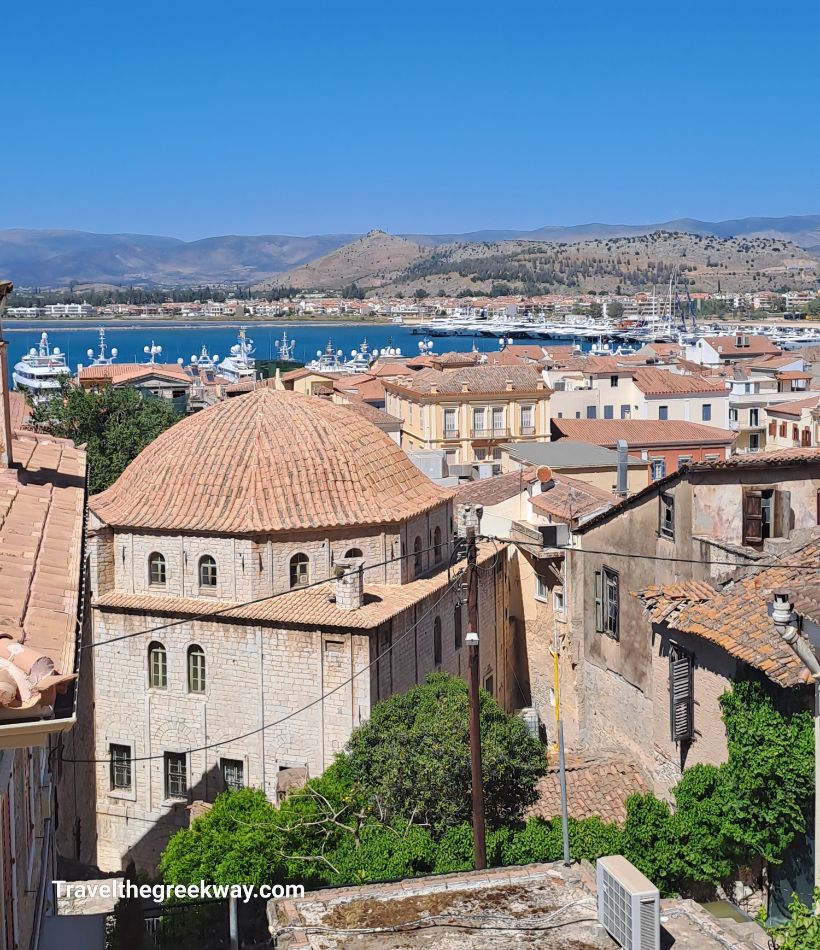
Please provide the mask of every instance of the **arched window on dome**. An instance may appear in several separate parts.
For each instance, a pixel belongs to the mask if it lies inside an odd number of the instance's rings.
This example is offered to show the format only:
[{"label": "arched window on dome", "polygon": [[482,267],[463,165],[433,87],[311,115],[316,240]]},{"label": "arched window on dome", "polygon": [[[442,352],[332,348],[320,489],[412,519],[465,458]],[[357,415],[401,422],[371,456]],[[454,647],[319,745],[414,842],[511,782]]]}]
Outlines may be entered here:
[{"label": "arched window on dome", "polygon": [[310,565],[308,556],[303,553],[298,553],[293,555],[290,561],[290,587],[293,588],[301,586],[306,586],[310,581]]},{"label": "arched window on dome", "polygon": [[217,566],[216,561],[211,555],[205,555],[200,558],[198,567],[199,579],[199,584],[201,588],[214,589],[217,585]]},{"label": "arched window on dome", "polygon": [[440,562],[442,555],[442,534],[440,526],[435,526],[433,537],[434,557],[436,563]]},{"label": "arched window on dome", "polygon": [[440,617],[436,616],[434,620],[433,631],[434,661],[436,669],[440,668],[442,664],[442,626]]},{"label": "arched window on dome", "polygon": [[149,557],[149,584],[153,586],[164,586],[166,583],[166,562],[165,558],[161,553],[153,552]]},{"label": "arched window on dome", "polygon": [[423,570],[422,541],[420,536],[416,536],[414,543],[414,572],[417,576],[421,574]]},{"label": "arched window on dome", "polygon": [[188,691],[192,693],[205,693],[205,654],[201,647],[197,645],[191,645],[188,649],[187,653],[188,663]]},{"label": "arched window on dome", "polygon": [[167,687],[167,656],[165,648],[161,643],[154,641],[149,644],[148,651],[148,673],[149,687],[163,689]]},{"label": "arched window on dome", "polygon": [[357,548],[352,548],[347,550],[344,556],[344,560],[359,558],[363,558],[363,553],[361,549]]}]

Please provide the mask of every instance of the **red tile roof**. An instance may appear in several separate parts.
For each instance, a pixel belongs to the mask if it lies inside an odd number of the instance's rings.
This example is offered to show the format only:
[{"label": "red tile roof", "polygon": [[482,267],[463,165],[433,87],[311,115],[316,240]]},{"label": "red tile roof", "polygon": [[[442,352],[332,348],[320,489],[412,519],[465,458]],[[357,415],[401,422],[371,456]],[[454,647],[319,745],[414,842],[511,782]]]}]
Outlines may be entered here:
[{"label": "red tile roof", "polygon": [[[778,356],[782,353],[781,349],[765,336],[739,333],[731,336],[722,336],[704,337],[707,342],[724,357],[748,357],[764,355]],[[737,340],[739,336],[745,337],[748,342],[748,346],[742,347],[737,347]]]},{"label": "red tile roof", "polygon": [[711,469],[719,469],[751,467],[764,468],[774,466],[788,466],[806,463],[820,463],[820,447],[796,447],[781,449],[769,452],[755,452],[733,455],[728,458],[711,462],[692,462],[688,467],[694,470]]},{"label": "red tile roof", "polygon": [[638,389],[646,395],[678,395],[708,393],[729,393],[723,381],[710,380],[700,375],[684,375],[667,370],[652,368],[641,368],[635,370],[632,377]]},{"label": "red tile roof", "polygon": [[[620,757],[582,757],[569,755],[566,764],[567,803],[569,817],[579,820],[599,816],[603,821],[621,824],[626,820],[625,802],[630,795],[651,790],[645,778],[634,762]],[[539,800],[527,810],[526,817],[538,817],[548,820],[562,814],[559,768],[554,764],[536,785]]]},{"label": "red tile roof", "polygon": [[550,391],[543,382],[540,374],[533,365],[503,366],[492,366],[485,365],[440,371],[430,368],[418,371],[414,375],[385,383],[385,388],[392,392],[407,392],[422,395],[440,394],[455,395],[464,392],[468,394],[498,394],[508,391],[547,395]]},{"label": "red tile roof", "polygon": [[205,531],[231,535],[263,534],[302,529],[399,522],[448,501],[452,494],[429,481],[388,435],[352,411],[315,397],[263,388],[221,403],[180,421],[147,446],[110,488],[90,500],[90,508],[105,524],[170,531]]},{"label": "red tile roof", "polygon": [[589,442],[596,445],[614,448],[620,439],[626,440],[630,447],[688,445],[731,445],[737,437],[737,433],[717,427],[693,422],[670,420],[612,419],[561,419],[552,419],[551,424],[562,436],[575,440]]},{"label": "red tile roof", "polygon": [[554,473],[551,483],[539,494],[531,495],[530,503],[537,513],[549,515],[556,519],[575,525],[582,519],[604,511],[617,503],[618,499],[608,492],[589,483],[560,474]]},{"label": "red tile roof", "polygon": [[792,416],[796,418],[800,417],[804,409],[811,409],[816,407],[820,401],[820,391],[803,399],[771,404],[766,407],[766,412],[770,415],[785,415]]},{"label": "red tile roof", "polygon": [[[807,684],[811,678],[803,663],[775,630],[768,609],[774,593],[804,583],[808,575],[805,570],[790,566],[741,571],[720,587],[701,581],[688,581],[678,584],[649,587],[637,593],[652,621],[712,642],[737,659],[762,672],[778,685],[789,687]],[[817,542],[811,542],[801,549],[788,554],[788,563],[816,567],[820,558],[820,547]],[[815,577],[813,584],[816,594],[817,582]]]},{"label": "red tile roof", "polygon": [[192,380],[182,367],[177,364],[123,364],[98,365],[83,367],[79,372],[79,382],[84,383],[98,381],[106,381],[116,385],[136,382],[137,380],[154,376],[161,378],[166,378],[190,385]]},{"label": "red tile roof", "polygon": [[16,671],[0,670],[0,720],[38,714],[38,706],[53,706],[55,691],[73,678],[82,555],[82,536],[85,502],[85,453],[69,441],[27,432],[12,438],[12,454],[16,468],[0,470],[0,659],[10,662]]}]

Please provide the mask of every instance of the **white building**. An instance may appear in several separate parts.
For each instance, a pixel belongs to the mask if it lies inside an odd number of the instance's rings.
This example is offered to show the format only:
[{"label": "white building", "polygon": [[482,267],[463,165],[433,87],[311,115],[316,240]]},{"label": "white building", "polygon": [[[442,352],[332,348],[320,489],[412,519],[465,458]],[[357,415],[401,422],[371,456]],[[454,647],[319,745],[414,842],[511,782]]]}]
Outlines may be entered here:
[{"label": "white building", "polygon": [[[349,409],[307,396],[261,388],[191,416],[164,433],[135,460],[111,488],[90,500],[89,549],[93,604],[95,704],[83,711],[93,725],[97,763],[87,783],[96,799],[97,860],[101,868],[116,869],[133,856],[138,867],[152,870],[171,833],[188,822],[187,804],[241,784],[260,788],[275,802],[289,783],[322,773],[377,700],[407,689],[438,668],[457,674],[466,671],[465,622],[450,561],[453,520],[452,494],[430,483],[386,434]],[[490,546],[480,552],[479,623],[482,684],[508,706],[507,648],[503,640],[505,602],[504,559]]]}]

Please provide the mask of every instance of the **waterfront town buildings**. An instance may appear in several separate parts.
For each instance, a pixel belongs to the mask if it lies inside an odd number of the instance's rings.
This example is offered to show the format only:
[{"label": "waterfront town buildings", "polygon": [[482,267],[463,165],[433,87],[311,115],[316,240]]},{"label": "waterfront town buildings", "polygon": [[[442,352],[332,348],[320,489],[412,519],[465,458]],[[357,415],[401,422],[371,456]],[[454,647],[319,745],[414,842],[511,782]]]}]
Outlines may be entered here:
[{"label": "waterfront town buildings", "polygon": [[[94,704],[84,710],[84,729],[91,730],[97,759],[118,764],[114,774],[106,764],[94,766],[87,782],[96,800],[96,864],[112,871],[132,857],[140,868],[152,870],[171,833],[188,822],[187,806],[195,799],[210,800],[223,789],[252,784],[276,802],[294,778],[319,775],[377,701],[422,681],[431,670],[465,673],[464,618],[452,560],[453,494],[429,482],[390,438],[360,414],[323,399],[261,387],[183,420],[145,449],[110,489],[90,499],[89,552],[94,644]],[[507,664],[514,651],[507,639],[505,561],[491,543],[480,550],[481,683],[509,708],[513,700]]]},{"label": "waterfront town buildings", "polygon": [[384,383],[386,412],[402,421],[402,446],[406,451],[427,450],[443,450],[448,465],[489,462],[496,473],[501,472],[501,445],[511,441],[548,441],[550,437],[550,390],[535,367],[520,364],[507,366],[490,365],[441,370],[430,368]]}]

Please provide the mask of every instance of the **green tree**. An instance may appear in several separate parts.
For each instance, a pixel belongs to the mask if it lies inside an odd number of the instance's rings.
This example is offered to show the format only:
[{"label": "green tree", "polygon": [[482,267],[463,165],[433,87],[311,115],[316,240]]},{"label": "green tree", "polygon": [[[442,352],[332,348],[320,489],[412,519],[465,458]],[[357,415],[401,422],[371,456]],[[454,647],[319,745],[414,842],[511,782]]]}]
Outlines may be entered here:
[{"label": "green tree", "polygon": [[[820,916],[816,915],[813,909],[803,904],[797,895],[793,895],[789,908],[792,917],[786,924],[771,929],[770,933],[774,941],[774,945],[781,950],[816,950],[820,945]],[[820,905],[820,888],[814,888],[814,901],[815,907]]]},{"label": "green tree", "polygon": [[615,300],[607,301],[607,314],[610,319],[617,320],[623,316],[624,310],[624,305],[619,301]]},{"label": "green tree", "polygon": [[89,470],[89,490],[92,494],[102,491],[111,485],[134,458],[159,435],[181,418],[165,399],[143,396],[133,387],[116,388],[109,386],[85,390],[65,380],[59,391],[33,408],[32,421],[52,435],[73,440],[77,445],[86,444]]},{"label": "green tree", "polygon": [[[468,692],[464,680],[441,673],[428,675],[426,683],[375,705],[369,720],[353,732],[345,755],[355,782],[390,821],[395,817],[427,824],[438,834],[471,818]],[[482,690],[480,694],[483,775],[487,823],[492,829],[518,820],[525,808],[536,800],[535,782],[547,770],[544,750],[529,734],[522,718],[506,714],[490,694]]]}]

